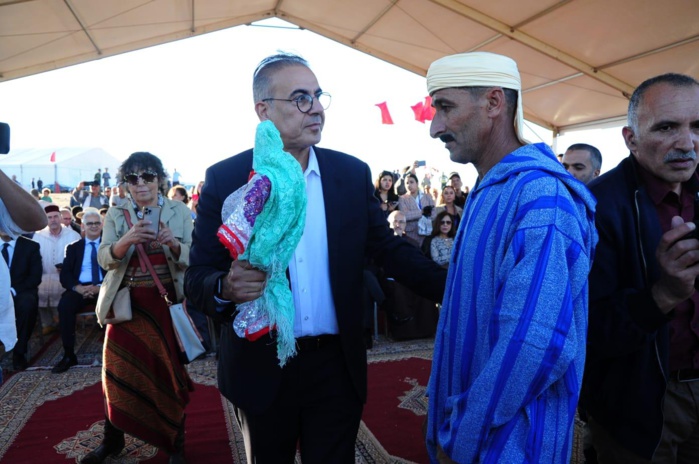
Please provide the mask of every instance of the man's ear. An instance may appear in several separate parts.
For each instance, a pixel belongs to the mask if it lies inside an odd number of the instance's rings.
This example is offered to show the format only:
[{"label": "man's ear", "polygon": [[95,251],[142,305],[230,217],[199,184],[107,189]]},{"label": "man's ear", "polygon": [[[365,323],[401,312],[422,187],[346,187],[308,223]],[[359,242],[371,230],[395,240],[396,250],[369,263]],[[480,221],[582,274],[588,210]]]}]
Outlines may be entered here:
[{"label": "man's ear", "polygon": [[633,129],[629,126],[624,126],[622,129],[622,135],[624,139],[626,145],[630,152],[635,153],[637,147],[636,144],[636,137]]},{"label": "man's ear", "polygon": [[261,122],[270,119],[269,116],[269,106],[267,102],[264,102],[260,101],[262,102],[257,102],[255,105],[255,111],[258,117]]},{"label": "man's ear", "polygon": [[487,90],[485,96],[487,103],[487,108],[488,112],[491,117],[495,117],[507,111],[507,104],[505,96],[504,91],[501,87],[494,87]]}]

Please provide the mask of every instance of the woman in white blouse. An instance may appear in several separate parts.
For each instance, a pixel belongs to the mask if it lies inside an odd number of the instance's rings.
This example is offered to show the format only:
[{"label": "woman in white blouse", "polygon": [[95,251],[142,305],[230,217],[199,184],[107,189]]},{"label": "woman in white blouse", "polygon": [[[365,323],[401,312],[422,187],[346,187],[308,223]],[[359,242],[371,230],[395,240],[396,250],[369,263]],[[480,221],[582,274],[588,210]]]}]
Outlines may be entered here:
[{"label": "woman in white blouse", "polygon": [[434,217],[434,201],[431,196],[423,193],[419,191],[417,176],[411,173],[406,178],[406,183],[407,193],[399,197],[399,210],[406,216],[406,238],[420,248],[425,237],[418,234],[418,221],[423,215],[424,207],[429,206],[430,212],[429,217],[431,221]]}]

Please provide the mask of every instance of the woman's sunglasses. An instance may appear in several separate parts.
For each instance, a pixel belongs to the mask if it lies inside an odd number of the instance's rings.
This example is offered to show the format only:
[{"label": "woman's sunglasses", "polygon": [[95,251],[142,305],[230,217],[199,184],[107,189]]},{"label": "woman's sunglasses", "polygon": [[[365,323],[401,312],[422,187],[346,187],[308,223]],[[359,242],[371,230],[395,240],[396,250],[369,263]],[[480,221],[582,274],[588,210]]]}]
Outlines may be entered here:
[{"label": "woman's sunglasses", "polygon": [[145,171],[140,174],[134,173],[126,174],[124,177],[124,181],[131,185],[138,185],[139,178],[143,180],[144,184],[149,184],[154,182],[157,177],[157,173],[150,171]]},{"label": "woman's sunglasses", "polygon": [[441,220],[440,225],[451,225],[452,223],[452,221],[442,221]]}]

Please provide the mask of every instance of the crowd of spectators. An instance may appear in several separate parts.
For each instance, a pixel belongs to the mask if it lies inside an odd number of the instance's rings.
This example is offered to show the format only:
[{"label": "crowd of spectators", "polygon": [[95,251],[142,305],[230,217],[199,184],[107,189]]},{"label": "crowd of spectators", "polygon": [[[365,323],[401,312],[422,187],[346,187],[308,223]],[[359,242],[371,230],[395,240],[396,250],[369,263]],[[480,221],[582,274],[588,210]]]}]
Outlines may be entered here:
[{"label": "crowd of spectators", "polygon": [[[124,207],[132,201],[125,182],[117,180],[116,185],[109,186],[110,174],[106,168],[94,181],[80,182],[68,195],[67,202],[64,194],[54,194],[49,188],[25,190],[27,197],[31,196],[43,211],[48,226],[34,232],[28,232],[16,239],[4,236],[8,257],[6,261],[12,275],[10,286],[20,317],[15,317],[19,342],[14,350],[6,344],[6,352],[12,351],[12,366],[15,371],[22,371],[28,366],[27,347],[29,339],[39,320],[39,329],[42,335],[47,335],[60,329],[66,354],[61,365],[55,367],[53,373],[63,372],[77,363],[73,350],[76,311],[84,307],[93,308],[97,295],[96,290],[91,292],[80,292],[85,288],[98,289],[101,282],[80,284],[80,271],[90,267],[88,257],[82,264],[84,244],[78,253],[67,253],[71,247],[86,240],[99,242],[102,230],[102,223],[110,208]],[[196,216],[196,203],[193,198],[198,198],[203,182],[192,188],[191,194],[182,184],[172,188],[169,197],[187,205],[192,223]],[[197,312],[193,317],[204,337],[206,346],[211,347],[206,317]],[[24,253],[25,248],[33,250],[36,244],[37,255]],[[70,315],[67,323],[61,320],[61,313]],[[62,268],[67,258],[70,262],[67,270]],[[21,187],[19,182],[13,177],[13,183]],[[22,261],[26,266],[20,267],[20,256]],[[75,300],[85,304],[74,305]],[[168,193],[164,186],[163,194]],[[87,214],[87,227],[84,220]]]}]

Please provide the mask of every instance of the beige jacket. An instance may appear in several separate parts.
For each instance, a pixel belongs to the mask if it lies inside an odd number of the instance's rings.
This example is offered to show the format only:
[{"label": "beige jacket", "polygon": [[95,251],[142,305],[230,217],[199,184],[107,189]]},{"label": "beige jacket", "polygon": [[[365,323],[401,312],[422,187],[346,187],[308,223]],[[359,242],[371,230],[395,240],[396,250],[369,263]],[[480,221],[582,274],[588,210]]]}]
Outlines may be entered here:
[{"label": "beige jacket", "polygon": [[[101,242],[98,252],[98,261],[101,267],[108,271],[104,278],[97,303],[96,312],[98,322],[102,325],[123,279],[132,255],[135,251],[135,245],[131,246],[124,257],[120,260],[113,257],[110,251],[111,245],[119,240],[129,230],[124,214],[124,210],[129,210],[131,222],[135,224],[138,220],[131,201],[122,206],[116,206],[109,209],[105,218]],[[168,246],[163,245],[163,249],[167,259],[167,263],[175,286],[177,301],[181,301],[184,297],[184,274],[189,262],[189,256],[192,239],[193,223],[191,217],[191,212],[182,202],[165,199],[161,213],[161,221],[171,229],[174,236],[181,244],[181,249],[179,259],[175,259]]]}]

